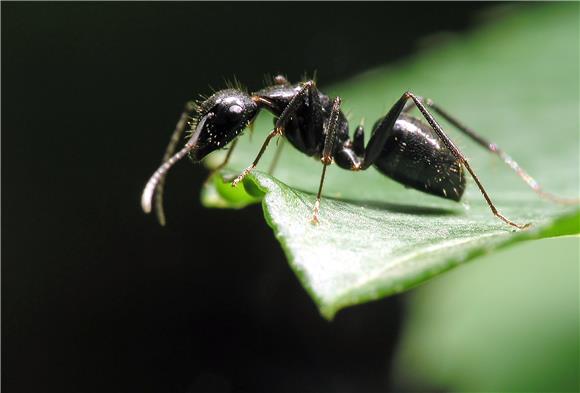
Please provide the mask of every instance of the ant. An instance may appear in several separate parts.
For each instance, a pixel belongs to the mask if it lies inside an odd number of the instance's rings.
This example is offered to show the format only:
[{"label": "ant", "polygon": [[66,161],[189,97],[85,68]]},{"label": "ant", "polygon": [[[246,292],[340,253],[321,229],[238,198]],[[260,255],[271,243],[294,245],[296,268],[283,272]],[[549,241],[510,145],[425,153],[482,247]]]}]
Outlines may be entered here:
[{"label": "ant", "polygon": [[[488,141],[450,115],[430,99],[425,99],[408,91],[404,93],[385,115],[376,121],[369,140],[365,148],[363,124],[357,126],[351,140],[347,120],[341,109],[341,97],[332,98],[319,91],[314,80],[292,84],[283,76],[277,75],[271,85],[250,95],[239,88],[230,88],[216,92],[204,101],[197,104],[189,102],[175,129],[160,167],[151,177],[144,189],[141,202],[143,210],[148,214],[152,209],[152,201],[155,196],[157,217],[162,226],[165,222],[162,198],[165,177],[170,168],[187,154],[197,163],[210,153],[232,143],[224,161],[213,172],[224,167],[231,156],[238,137],[246,127],[251,125],[261,109],[266,109],[275,115],[274,128],[268,135],[254,161],[233,180],[232,187],[238,185],[256,166],[271,140],[282,135],[297,149],[308,156],[319,158],[323,167],[312,218],[313,223],[318,223],[321,196],[327,167],[334,161],[341,168],[353,171],[366,170],[372,165],[383,174],[411,188],[453,201],[460,201],[465,189],[464,168],[470,173],[494,216],[511,226],[520,229],[526,229],[531,224],[518,224],[501,214],[496,207],[465,156],[446,134],[427,108],[431,109],[481,146],[498,156],[526,182],[528,186],[542,197],[558,203],[578,203],[578,200],[563,199],[548,193],[509,156],[495,144]],[[174,154],[179,139],[188,126],[191,134],[184,147]],[[419,109],[427,124],[409,114],[414,105]]]}]

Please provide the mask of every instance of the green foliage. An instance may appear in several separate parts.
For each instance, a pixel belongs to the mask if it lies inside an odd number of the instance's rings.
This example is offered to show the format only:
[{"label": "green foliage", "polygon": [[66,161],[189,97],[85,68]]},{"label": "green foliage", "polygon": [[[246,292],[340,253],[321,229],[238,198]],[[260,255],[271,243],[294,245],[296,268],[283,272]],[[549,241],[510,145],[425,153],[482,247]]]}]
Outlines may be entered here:
[{"label": "green foliage", "polygon": [[[261,200],[266,219],[283,248],[292,267],[325,316],[330,319],[341,308],[403,291],[459,264],[503,246],[527,239],[578,233],[580,224],[579,208],[555,205],[541,199],[499,160],[442,122],[447,131],[464,151],[501,212],[516,222],[534,224],[529,231],[517,232],[493,217],[474,183],[469,181],[463,204],[457,204],[407,189],[372,170],[355,173],[329,167],[321,208],[321,225],[315,226],[309,223],[322,165],[287,146],[273,178],[265,174],[276,147],[271,146],[254,173],[244,180],[245,193],[232,188],[218,179],[204,189],[201,199],[206,206],[238,208]],[[367,130],[407,90],[432,99],[508,152],[548,190],[569,197],[577,197],[579,186],[578,118],[579,96],[578,4],[550,4],[523,8],[464,37],[454,39],[397,66],[376,69],[331,87],[319,83],[323,92],[343,97],[343,108],[355,125],[362,117],[368,120]],[[221,174],[229,179],[250,163],[271,127],[272,117],[264,114],[258,120],[252,138],[242,137],[229,166]],[[224,156],[215,155],[207,163],[214,167]]]},{"label": "green foliage", "polygon": [[446,391],[475,392],[577,392],[579,388],[579,312],[580,306],[578,294],[579,283],[580,237],[565,237],[531,242],[482,258],[481,262],[469,264],[425,285],[411,294],[405,329],[400,343],[394,375],[407,386],[415,386],[417,391],[424,391],[421,386]]}]

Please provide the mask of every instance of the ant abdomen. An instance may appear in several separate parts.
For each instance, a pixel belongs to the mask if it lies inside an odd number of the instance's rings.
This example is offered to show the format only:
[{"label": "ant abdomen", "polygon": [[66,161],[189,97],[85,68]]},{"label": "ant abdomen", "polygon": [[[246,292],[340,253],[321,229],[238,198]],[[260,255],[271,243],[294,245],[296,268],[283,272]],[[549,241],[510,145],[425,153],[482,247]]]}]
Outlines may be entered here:
[{"label": "ant abdomen", "polygon": [[401,114],[391,131],[381,154],[374,164],[379,171],[408,187],[437,196],[456,201],[460,200],[465,189],[465,177],[463,173],[463,169],[458,160],[434,133],[429,126],[415,118],[405,114]]}]

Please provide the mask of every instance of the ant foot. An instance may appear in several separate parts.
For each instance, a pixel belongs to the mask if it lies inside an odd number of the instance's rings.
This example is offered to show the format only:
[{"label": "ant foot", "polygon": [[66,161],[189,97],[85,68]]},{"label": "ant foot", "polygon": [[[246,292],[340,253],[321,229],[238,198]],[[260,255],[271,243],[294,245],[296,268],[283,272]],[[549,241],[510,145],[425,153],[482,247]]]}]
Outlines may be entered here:
[{"label": "ant foot", "polygon": [[510,222],[507,222],[508,224],[513,226],[519,229],[520,230],[525,230],[531,227],[532,224],[530,223],[522,224],[518,224],[508,220]]},{"label": "ant foot", "polygon": [[519,229],[522,230],[528,229],[532,224],[530,223],[523,224],[518,224],[510,220],[497,211],[493,212],[496,216],[507,224]]},{"label": "ant foot", "polygon": [[320,202],[318,199],[315,203],[313,211],[313,215],[311,221],[311,222],[313,225],[317,225],[320,223],[319,218],[319,210]]},{"label": "ant foot", "polygon": [[532,223],[527,223],[523,225],[522,224],[520,229],[523,230],[529,229],[532,225]]}]

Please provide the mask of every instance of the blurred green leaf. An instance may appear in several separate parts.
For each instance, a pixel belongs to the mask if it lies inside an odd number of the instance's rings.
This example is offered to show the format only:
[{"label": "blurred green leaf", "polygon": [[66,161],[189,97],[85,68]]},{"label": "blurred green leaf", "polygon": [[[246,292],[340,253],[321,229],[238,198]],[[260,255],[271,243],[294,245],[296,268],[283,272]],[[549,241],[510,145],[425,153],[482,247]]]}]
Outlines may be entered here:
[{"label": "blurred green leaf", "polygon": [[579,336],[579,283],[580,237],[564,237],[532,242],[482,258],[480,263],[467,265],[431,282],[413,293],[407,308],[408,314],[396,361],[396,368],[393,374],[401,384],[419,391],[436,388],[445,391],[476,392],[577,392],[579,388],[580,353]]},{"label": "blurred green leaf", "polygon": [[[206,207],[239,207],[262,200],[265,217],[285,251],[291,266],[326,318],[331,318],[341,308],[403,291],[461,263],[502,246],[526,239],[577,233],[580,225],[577,207],[558,206],[542,200],[499,160],[448,126],[448,132],[464,151],[501,212],[515,221],[533,223],[533,229],[519,233],[493,217],[474,183],[469,183],[461,205],[407,189],[372,169],[357,173],[340,170],[333,166],[328,169],[321,209],[321,225],[313,226],[309,222],[322,167],[318,162],[287,146],[273,178],[265,173],[276,148],[272,145],[254,173],[245,179],[244,186],[251,193],[245,194],[216,180],[203,190],[202,199]],[[548,190],[569,197],[577,197],[579,186],[579,91],[578,4],[550,4],[522,7],[468,35],[452,39],[396,66],[376,69],[331,87],[320,86],[324,92],[343,97],[343,107],[355,125],[363,117],[370,124],[385,113],[404,91],[409,90],[432,99],[507,151]],[[253,160],[272,123],[271,115],[261,115],[251,138],[241,138],[228,168],[221,173],[229,179]],[[212,167],[224,157],[216,153],[207,163]]]}]

